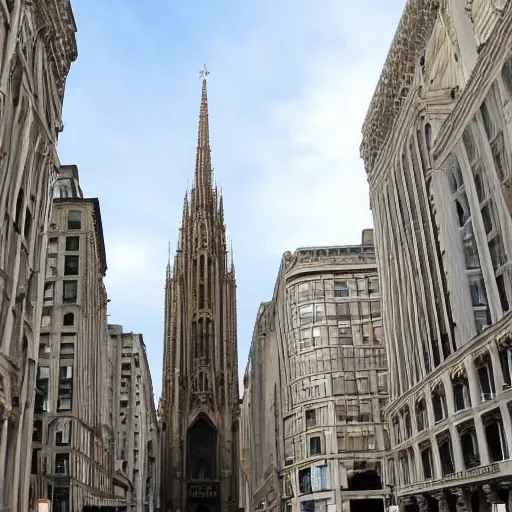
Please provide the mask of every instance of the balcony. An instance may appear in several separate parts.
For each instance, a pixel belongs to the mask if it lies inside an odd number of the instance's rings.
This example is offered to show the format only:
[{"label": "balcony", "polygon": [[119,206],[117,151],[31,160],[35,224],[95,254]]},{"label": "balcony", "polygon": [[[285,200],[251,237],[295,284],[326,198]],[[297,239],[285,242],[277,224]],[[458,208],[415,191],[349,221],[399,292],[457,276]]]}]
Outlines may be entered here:
[{"label": "balcony", "polygon": [[476,483],[482,481],[489,481],[491,475],[497,474],[503,472],[508,475],[512,470],[512,460],[507,460],[501,462],[475,468],[451,474],[437,480],[428,480],[399,487],[397,491],[397,496],[404,496],[412,494],[417,494],[424,493],[438,489],[449,488]]}]

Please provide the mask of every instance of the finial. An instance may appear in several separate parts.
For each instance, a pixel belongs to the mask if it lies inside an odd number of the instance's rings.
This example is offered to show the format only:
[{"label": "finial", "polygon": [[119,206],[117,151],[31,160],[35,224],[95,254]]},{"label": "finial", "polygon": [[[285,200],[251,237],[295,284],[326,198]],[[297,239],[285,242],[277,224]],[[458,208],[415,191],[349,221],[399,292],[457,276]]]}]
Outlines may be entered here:
[{"label": "finial", "polygon": [[207,68],[205,63],[203,66],[201,70],[199,72],[199,78],[201,78],[205,79],[208,74],[209,76],[210,72]]}]

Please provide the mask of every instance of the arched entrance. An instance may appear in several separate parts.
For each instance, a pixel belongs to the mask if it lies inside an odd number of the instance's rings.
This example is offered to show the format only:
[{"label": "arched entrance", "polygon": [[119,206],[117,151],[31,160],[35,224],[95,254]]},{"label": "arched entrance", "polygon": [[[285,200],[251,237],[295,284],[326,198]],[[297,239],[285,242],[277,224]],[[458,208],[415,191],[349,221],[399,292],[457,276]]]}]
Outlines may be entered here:
[{"label": "arched entrance", "polygon": [[201,416],[190,427],[187,434],[187,473],[188,481],[187,512],[219,512],[220,490],[218,460],[218,432],[207,416]]}]

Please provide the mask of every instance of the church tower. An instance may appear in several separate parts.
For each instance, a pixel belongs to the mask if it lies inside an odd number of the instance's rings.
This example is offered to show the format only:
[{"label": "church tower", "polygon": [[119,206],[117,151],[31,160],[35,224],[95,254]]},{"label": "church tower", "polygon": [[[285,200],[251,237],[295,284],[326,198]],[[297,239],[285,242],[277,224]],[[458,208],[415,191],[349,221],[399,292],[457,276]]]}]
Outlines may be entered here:
[{"label": "church tower", "polygon": [[169,262],[166,273],[164,351],[160,421],[162,441],[162,512],[238,512],[238,453],[239,403],[236,324],[236,290],[234,266],[227,248],[222,196],[213,184],[210,148],[206,76],[208,72],[205,67],[202,72],[202,88],[194,185],[184,202],[182,223],[173,267]]}]

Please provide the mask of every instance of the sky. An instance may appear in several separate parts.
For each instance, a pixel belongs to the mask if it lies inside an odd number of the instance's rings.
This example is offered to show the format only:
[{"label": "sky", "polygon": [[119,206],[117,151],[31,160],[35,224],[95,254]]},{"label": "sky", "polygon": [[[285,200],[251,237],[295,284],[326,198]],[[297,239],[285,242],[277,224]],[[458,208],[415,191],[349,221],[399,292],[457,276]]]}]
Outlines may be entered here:
[{"label": "sky", "polygon": [[227,230],[232,241],[237,280],[239,374],[244,374],[259,303],[271,299],[282,255],[299,247],[359,244],[362,229],[372,227],[366,174],[359,153],[361,127],[406,0],[313,0],[143,0],[71,0],[77,26],[78,59],[72,66],[66,88],[63,113],[64,129],[58,142],[61,164],[77,164],[84,196],[100,199],[108,268],[105,282],[109,298],[109,323],[122,325],[125,332],[143,333],[157,401],[160,394],[163,344],[165,270],[169,243],[174,254],[181,217],[184,193],[193,181],[201,86],[198,71],[205,62],[210,70],[208,89],[212,159],[217,183],[223,190]]}]

